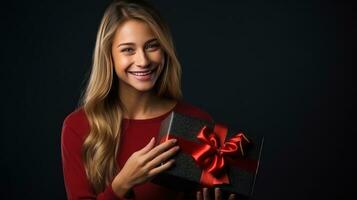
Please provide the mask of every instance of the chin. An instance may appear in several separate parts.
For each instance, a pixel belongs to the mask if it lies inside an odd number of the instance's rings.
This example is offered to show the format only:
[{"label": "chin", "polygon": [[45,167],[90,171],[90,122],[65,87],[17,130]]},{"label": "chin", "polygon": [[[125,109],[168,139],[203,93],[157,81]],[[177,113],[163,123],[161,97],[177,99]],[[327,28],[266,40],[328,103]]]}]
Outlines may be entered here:
[{"label": "chin", "polygon": [[142,92],[146,92],[150,91],[154,89],[154,84],[148,84],[146,85],[132,85],[132,87],[138,91]]}]

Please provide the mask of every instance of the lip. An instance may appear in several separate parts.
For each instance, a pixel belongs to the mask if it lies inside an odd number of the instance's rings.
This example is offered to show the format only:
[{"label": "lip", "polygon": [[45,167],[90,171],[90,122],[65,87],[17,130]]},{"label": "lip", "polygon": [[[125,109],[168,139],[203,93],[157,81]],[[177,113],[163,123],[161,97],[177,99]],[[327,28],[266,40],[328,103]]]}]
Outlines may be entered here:
[{"label": "lip", "polygon": [[134,71],[127,71],[130,73],[143,73],[148,72],[153,70],[155,69],[150,69],[152,70],[148,70]]},{"label": "lip", "polygon": [[157,68],[153,68],[155,69],[145,70],[131,71],[127,71],[128,73],[136,75],[134,74],[142,74],[155,72]]},{"label": "lip", "polygon": [[153,68],[155,69],[148,70],[132,71],[127,71],[128,73],[136,79],[140,81],[146,81],[151,80],[154,76],[154,75],[157,70],[157,68]]}]

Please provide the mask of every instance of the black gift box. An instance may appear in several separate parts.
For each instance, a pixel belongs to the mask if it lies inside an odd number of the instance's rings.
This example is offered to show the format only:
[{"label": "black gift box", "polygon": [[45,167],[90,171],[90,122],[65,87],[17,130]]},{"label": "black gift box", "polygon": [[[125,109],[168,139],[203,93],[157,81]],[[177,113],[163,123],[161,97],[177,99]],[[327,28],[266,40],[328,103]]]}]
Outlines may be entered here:
[{"label": "black gift box", "polygon": [[[191,155],[180,152],[173,157],[176,161],[173,167],[155,177],[152,181],[153,183],[158,184],[180,191],[191,191],[200,188],[200,181],[202,170],[195,162]],[[260,156],[264,138],[252,137],[246,135],[249,139],[250,143],[248,148],[244,149],[245,153],[244,157],[239,159],[244,159],[256,161],[256,169],[249,172],[235,167],[229,166],[227,169],[227,173],[230,183],[228,184],[215,185],[214,187],[219,187],[225,192],[230,193],[234,193],[241,197],[250,197],[252,194],[259,165]],[[198,133],[203,126],[206,126],[213,130],[215,124],[212,122],[205,121],[198,118],[195,118],[178,113],[172,112],[167,118],[162,121],[159,134],[158,143],[162,142],[171,137],[182,138],[197,143],[201,142],[196,138]],[[226,141],[228,139],[237,132],[231,131],[228,127],[228,132],[226,137]],[[178,145],[180,145],[180,141],[179,139]]]}]

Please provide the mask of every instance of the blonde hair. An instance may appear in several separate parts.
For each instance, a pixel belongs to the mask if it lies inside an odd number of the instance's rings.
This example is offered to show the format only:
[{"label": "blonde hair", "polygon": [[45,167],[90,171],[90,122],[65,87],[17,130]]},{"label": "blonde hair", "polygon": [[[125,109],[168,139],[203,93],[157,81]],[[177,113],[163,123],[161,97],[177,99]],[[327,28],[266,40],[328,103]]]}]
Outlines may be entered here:
[{"label": "blonde hair", "polygon": [[121,0],[119,1],[113,1],[106,10],[102,19],[97,35],[91,72],[86,89],[82,97],[81,103],[88,119],[90,127],[90,132],[84,142],[82,149],[82,155],[87,177],[93,188],[96,193],[102,192],[105,188],[113,179],[119,171],[116,160],[119,144],[121,129],[121,123],[124,109],[118,94],[118,86],[119,82],[114,70],[111,49],[114,34],[118,27],[125,21],[131,19],[140,20],[148,24],[157,38],[164,52],[165,60],[164,67],[153,89],[158,96],[166,98],[179,100],[182,96],[181,89],[181,67],[176,55],[171,35],[167,26],[154,8],[143,1],[137,1]]}]

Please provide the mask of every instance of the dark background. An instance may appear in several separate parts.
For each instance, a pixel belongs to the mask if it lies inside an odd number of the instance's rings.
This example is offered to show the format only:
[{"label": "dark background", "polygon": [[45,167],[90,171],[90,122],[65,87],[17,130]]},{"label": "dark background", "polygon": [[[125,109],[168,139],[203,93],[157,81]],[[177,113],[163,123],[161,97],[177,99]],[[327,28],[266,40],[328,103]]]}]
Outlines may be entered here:
[{"label": "dark background", "polygon": [[[348,47],[354,31],[352,16],[352,5],[330,1],[266,1],[260,0],[246,1],[166,1],[152,0],[170,25],[183,69],[183,89],[185,100],[209,112],[218,121],[225,122],[233,128],[241,128],[249,134],[265,136],[265,145],[253,199],[265,200],[276,199],[344,199],[349,188],[347,181],[353,169],[344,152],[351,151],[353,147],[345,147],[351,137],[347,121],[352,115],[354,89],[352,85],[352,55]],[[1,193],[0,199],[65,199],[65,191],[63,182],[60,151],[60,132],[64,117],[75,109],[90,68],[96,33],[103,12],[109,1],[12,1],[1,5],[1,50],[0,73],[2,90],[1,99]]]}]

